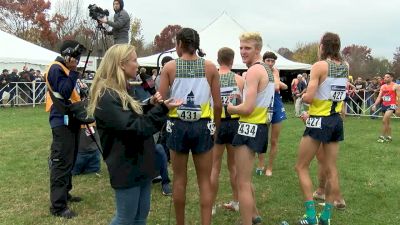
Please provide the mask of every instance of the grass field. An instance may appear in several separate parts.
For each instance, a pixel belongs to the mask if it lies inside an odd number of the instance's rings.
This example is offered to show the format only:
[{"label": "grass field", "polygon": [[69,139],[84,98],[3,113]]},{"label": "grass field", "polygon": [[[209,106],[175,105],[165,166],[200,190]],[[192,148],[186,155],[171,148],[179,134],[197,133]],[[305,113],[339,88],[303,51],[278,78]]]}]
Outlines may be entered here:
[{"label": "grass field", "polygon": [[[71,221],[49,216],[49,174],[47,164],[51,138],[51,133],[48,123],[48,115],[42,107],[21,107],[19,108],[0,108],[0,225],[65,224],[75,225],[108,224],[113,216],[115,207],[106,169],[103,163],[100,176],[88,175],[74,177],[72,194],[83,197],[84,202],[72,204],[71,208],[80,215]],[[393,142],[381,144],[376,142],[381,124],[380,120],[365,118],[348,117],[345,121],[345,140],[341,145],[338,165],[341,178],[341,188],[347,204],[346,211],[333,211],[332,225],[357,225],[400,224],[400,124],[400,120],[392,121]],[[291,115],[292,105],[287,105],[289,119],[284,122],[280,142],[279,151],[275,164],[273,177],[255,176],[253,180],[256,188],[257,204],[266,225],[278,225],[283,219],[292,224],[303,214],[302,198],[296,174],[293,168],[296,160],[298,143],[304,128],[302,123]],[[161,195],[160,184],[153,185],[151,208],[148,225],[167,225],[170,208],[170,198]],[[199,224],[198,192],[193,165],[190,161],[186,213],[187,225]],[[217,203],[221,204],[231,199],[227,169],[223,166]],[[223,225],[235,224],[240,214],[219,209],[212,224]],[[315,161],[312,166],[312,172],[315,184]],[[174,215],[172,207],[170,224],[174,224]]]}]

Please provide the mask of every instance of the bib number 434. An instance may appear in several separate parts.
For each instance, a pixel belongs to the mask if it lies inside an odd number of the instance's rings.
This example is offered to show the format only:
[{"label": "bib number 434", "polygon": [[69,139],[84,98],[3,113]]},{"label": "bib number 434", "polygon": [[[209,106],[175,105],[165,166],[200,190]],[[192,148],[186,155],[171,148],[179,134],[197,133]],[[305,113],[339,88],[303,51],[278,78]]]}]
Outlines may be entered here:
[{"label": "bib number 434", "polygon": [[238,130],[238,134],[244,136],[253,137],[253,139],[256,135],[258,126],[257,124],[241,123],[240,122]]}]

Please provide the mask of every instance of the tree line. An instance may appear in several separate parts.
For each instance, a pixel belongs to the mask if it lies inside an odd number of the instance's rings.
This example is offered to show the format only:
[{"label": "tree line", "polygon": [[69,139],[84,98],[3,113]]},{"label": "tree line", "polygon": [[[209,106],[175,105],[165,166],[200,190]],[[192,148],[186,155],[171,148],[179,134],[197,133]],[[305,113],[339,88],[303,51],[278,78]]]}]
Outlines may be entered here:
[{"label": "tree line", "polygon": [[[392,72],[395,74],[396,78],[400,76],[400,47],[396,48],[394,54],[392,62],[385,58],[373,57],[372,53],[372,49],[367,46],[352,44],[353,45],[346,46],[342,49],[341,54],[344,60],[348,62],[350,66],[350,74],[354,77],[359,77],[368,78],[373,77],[378,75],[381,76],[388,72]],[[318,59],[318,52],[319,42],[312,42],[310,43],[301,43],[297,44],[296,48],[293,52],[289,48],[282,47],[277,50],[279,54],[290,60],[311,64],[315,63]]]}]

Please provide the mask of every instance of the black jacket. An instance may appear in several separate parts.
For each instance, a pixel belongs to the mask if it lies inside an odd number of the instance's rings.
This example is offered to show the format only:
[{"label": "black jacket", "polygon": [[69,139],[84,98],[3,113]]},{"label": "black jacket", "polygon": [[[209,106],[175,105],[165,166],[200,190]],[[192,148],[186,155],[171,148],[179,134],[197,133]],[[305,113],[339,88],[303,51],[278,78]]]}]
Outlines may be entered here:
[{"label": "black jacket", "polygon": [[103,157],[107,165],[110,176],[110,183],[113,188],[127,188],[137,186],[153,178],[156,174],[154,159],[155,146],[153,139],[153,134],[159,131],[167,118],[168,108],[164,105],[155,106],[146,113],[142,115],[137,114],[131,110],[123,110],[121,101],[116,92],[108,89],[100,99],[95,114],[96,122],[103,150]]}]

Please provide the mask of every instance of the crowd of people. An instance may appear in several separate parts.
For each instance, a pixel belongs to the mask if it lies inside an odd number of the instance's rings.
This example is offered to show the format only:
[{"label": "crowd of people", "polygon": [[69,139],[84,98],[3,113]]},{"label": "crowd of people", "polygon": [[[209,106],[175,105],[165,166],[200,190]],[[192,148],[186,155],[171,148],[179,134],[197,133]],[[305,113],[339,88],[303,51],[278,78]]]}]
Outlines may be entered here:
[{"label": "crowd of people", "polygon": [[[33,103],[34,99],[36,102],[34,103],[39,103],[39,101],[44,94],[44,77],[40,70],[29,69],[25,65],[20,73],[16,68],[12,69],[10,74],[9,69],[3,69],[0,75],[0,106],[9,105],[14,106],[16,103],[16,98],[19,98],[22,102],[26,104]],[[18,82],[19,88],[18,97],[17,93],[16,86]],[[38,86],[33,86],[35,84]],[[35,87],[35,89],[32,88]]]}]

